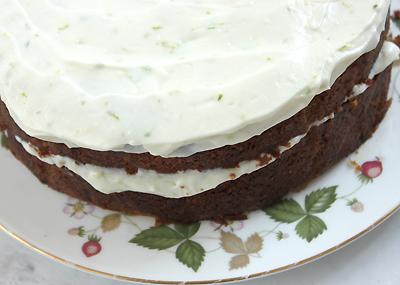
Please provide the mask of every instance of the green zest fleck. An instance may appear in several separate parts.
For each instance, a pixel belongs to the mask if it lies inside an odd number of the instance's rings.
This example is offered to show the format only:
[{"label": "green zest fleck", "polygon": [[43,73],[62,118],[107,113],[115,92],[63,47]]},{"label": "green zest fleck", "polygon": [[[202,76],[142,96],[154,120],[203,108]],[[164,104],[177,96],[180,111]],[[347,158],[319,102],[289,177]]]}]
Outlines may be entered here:
[{"label": "green zest fleck", "polygon": [[173,43],[165,42],[167,41],[164,41],[160,42],[160,45],[165,48],[169,49],[171,53],[175,51],[175,49],[176,49],[180,46],[178,45]]},{"label": "green zest fleck", "polygon": [[213,30],[217,28],[213,26],[206,28],[209,30]]},{"label": "green zest fleck", "polygon": [[217,98],[217,101],[221,101],[223,98],[223,94],[219,94]]},{"label": "green zest fleck", "polygon": [[373,9],[377,9],[378,8],[378,4],[374,4],[376,5],[373,5]]},{"label": "green zest fleck", "polygon": [[133,51],[128,48],[124,47],[120,49],[123,50],[121,51],[128,53],[132,53]]},{"label": "green zest fleck", "polygon": [[120,120],[119,116],[117,116],[114,112],[109,111],[106,113],[115,119],[118,120]]},{"label": "green zest fleck", "polygon": [[147,132],[143,135],[146,137],[150,137],[151,135],[151,133],[149,132]]},{"label": "green zest fleck", "polygon": [[341,51],[345,51],[349,49],[351,47],[347,44],[344,45],[337,50]]},{"label": "green zest fleck", "polygon": [[180,95],[181,93],[181,91],[179,90],[173,90],[169,92],[169,95],[172,96]]},{"label": "green zest fleck", "polygon": [[152,29],[156,31],[163,29],[162,28],[162,26],[153,26]]},{"label": "green zest fleck", "polygon": [[146,72],[152,72],[152,68],[149,66],[142,66],[141,69]]},{"label": "green zest fleck", "polygon": [[27,98],[28,97],[26,93],[27,92],[21,92],[21,94],[20,95],[25,98]]},{"label": "green zest fleck", "polygon": [[59,31],[63,31],[69,28],[71,26],[69,24],[65,24],[65,25],[58,28]]}]

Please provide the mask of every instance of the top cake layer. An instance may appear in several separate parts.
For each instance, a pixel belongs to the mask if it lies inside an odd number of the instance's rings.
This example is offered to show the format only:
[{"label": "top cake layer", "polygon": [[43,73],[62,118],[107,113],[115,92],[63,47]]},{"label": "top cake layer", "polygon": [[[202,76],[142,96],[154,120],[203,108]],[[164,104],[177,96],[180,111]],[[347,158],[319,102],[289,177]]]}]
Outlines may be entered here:
[{"label": "top cake layer", "polygon": [[357,58],[376,47],[384,27],[390,0],[325,1],[321,0],[177,0],[173,1],[83,0],[0,0],[2,7],[7,7],[0,15],[0,94],[16,123],[29,135],[49,141],[64,143],[71,147],[82,147],[97,150],[121,150],[133,152],[147,152],[163,156],[187,156],[197,152],[244,141],[289,118],[308,105],[314,96],[330,88],[334,82]]}]

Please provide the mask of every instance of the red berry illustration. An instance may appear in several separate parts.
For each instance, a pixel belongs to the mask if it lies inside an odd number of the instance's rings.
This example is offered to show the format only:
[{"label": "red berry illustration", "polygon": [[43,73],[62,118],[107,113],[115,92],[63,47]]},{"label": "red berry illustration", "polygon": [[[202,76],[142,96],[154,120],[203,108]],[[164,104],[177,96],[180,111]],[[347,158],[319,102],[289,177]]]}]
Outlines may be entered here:
[{"label": "red berry illustration", "polygon": [[351,207],[352,211],[358,213],[362,213],[364,210],[364,206],[360,201],[359,203],[358,201],[354,203]]},{"label": "red berry illustration", "polygon": [[92,235],[88,237],[88,241],[82,245],[82,252],[84,253],[86,257],[91,257],[100,253],[102,249],[102,247],[100,243],[101,238],[100,238],[95,235]]},{"label": "red berry illustration", "polygon": [[382,174],[383,168],[382,162],[380,160],[376,160],[374,161],[370,161],[366,162],[361,165],[361,171],[363,175],[371,179],[377,178],[378,177]]},{"label": "red berry illustration", "polygon": [[352,211],[356,213],[362,213],[364,210],[364,204],[356,199],[355,198],[353,199],[348,201],[347,205],[350,206]]}]

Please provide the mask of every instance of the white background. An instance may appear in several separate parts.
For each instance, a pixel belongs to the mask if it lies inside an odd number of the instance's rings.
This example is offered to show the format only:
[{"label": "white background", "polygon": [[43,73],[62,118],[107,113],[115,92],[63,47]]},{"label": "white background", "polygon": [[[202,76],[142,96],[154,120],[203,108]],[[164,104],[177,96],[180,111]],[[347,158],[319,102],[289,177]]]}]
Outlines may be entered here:
[{"label": "white background", "polygon": [[[254,281],[249,281],[241,284],[248,285],[288,285],[292,284],[301,285],[335,285],[340,284],[353,285],[367,285],[371,284],[388,285],[400,285],[400,214],[397,214],[384,224],[369,234],[345,248],[331,255],[311,264],[283,273]],[[26,248],[3,233],[0,233],[0,285],[122,285],[127,283],[108,280],[69,268],[48,259]]]}]

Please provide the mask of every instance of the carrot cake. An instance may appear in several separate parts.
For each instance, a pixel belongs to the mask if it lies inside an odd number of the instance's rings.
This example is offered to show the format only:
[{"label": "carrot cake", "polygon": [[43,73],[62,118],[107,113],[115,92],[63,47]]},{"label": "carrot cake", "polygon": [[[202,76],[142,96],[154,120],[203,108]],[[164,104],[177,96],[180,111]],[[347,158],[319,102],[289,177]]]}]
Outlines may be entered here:
[{"label": "carrot cake", "polygon": [[223,0],[147,1],[105,0],[101,1],[41,0],[30,1],[0,0],[5,10],[0,13],[0,128],[12,153],[44,183],[56,190],[111,210],[154,216],[162,220],[188,223],[199,220],[235,217],[277,202],[290,192],[301,190],[308,183],[355,150],[374,133],[390,105],[388,94],[392,64],[399,56],[399,48],[388,40],[390,21],[388,15],[390,0],[315,1],[271,0]]}]

